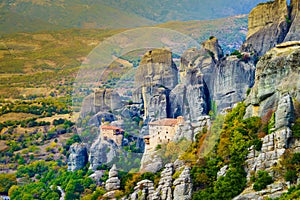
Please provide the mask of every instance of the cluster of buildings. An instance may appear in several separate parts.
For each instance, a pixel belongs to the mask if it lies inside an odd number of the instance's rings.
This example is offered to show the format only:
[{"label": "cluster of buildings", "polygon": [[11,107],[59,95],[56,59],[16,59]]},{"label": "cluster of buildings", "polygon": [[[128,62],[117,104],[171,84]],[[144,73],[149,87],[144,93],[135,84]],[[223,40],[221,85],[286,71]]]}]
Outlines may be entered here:
[{"label": "cluster of buildings", "polygon": [[[178,119],[168,118],[162,119],[152,122],[149,123],[149,135],[145,136],[144,135],[145,148],[148,150],[153,150],[160,144],[164,144],[169,142],[173,140],[176,133],[177,132],[180,125],[183,125],[184,121],[184,117],[180,116],[176,118]],[[124,130],[118,127],[109,125],[101,125],[100,128],[101,134],[103,139],[106,140],[111,140],[117,144],[119,146],[123,145],[122,144],[123,139],[124,135]]]}]

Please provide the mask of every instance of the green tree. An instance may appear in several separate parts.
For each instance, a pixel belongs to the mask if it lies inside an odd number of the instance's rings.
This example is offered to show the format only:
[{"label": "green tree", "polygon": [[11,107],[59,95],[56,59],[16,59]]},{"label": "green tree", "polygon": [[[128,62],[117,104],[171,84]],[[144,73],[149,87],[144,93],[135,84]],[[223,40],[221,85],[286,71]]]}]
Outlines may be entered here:
[{"label": "green tree", "polygon": [[11,186],[16,185],[17,183],[16,175],[14,174],[0,174],[0,194],[2,194],[7,195],[9,190]]}]

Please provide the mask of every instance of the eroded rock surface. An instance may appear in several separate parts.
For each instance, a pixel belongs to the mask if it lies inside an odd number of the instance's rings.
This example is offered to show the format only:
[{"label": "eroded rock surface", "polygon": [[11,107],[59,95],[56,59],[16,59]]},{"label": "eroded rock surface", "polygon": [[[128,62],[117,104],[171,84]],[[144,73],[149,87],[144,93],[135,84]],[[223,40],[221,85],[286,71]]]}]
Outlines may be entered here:
[{"label": "eroded rock surface", "polygon": [[285,37],[288,32],[289,25],[287,19],[289,15],[288,7],[286,1],[287,0],[276,0],[273,2],[269,2],[260,4],[251,11],[248,18],[248,30],[247,39],[243,46],[243,51],[249,51],[247,52],[255,51],[258,55],[262,55],[270,49],[274,47],[278,44],[284,41]]},{"label": "eroded rock surface", "polygon": [[[288,95],[292,98],[294,98],[298,101],[300,101],[300,58],[299,60],[300,52],[300,42],[288,42],[277,46],[269,51],[261,58],[256,67],[255,84],[250,94],[245,101],[247,106],[246,117],[251,116],[258,116],[262,117],[266,115],[269,111],[275,111],[280,100],[282,96]],[[290,102],[290,100],[281,100],[284,101]],[[281,112],[280,110],[277,112]]]},{"label": "eroded rock surface", "polygon": [[88,160],[88,154],[86,145],[77,143],[73,143],[75,144],[72,144],[69,151],[70,151],[70,154],[68,160],[68,169],[69,171],[73,171],[81,169],[87,164]]},{"label": "eroded rock surface", "polygon": [[190,175],[190,168],[186,166],[180,175],[173,183],[174,187],[175,186],[173,195],[175,200],[191,200],[192,198],[192,181]]},{"label": "eroded rock surface", "polygon": [[262,3],[253,9],[249,15],[248,24],[248,30],[247,39],[242,48],[243,51],[254,52],[261,56],[265,54],[269,50],[279,44],[283,42],[292,41],[300,41],[300,24],[299,11],[300,9],[298,0],[291,0],[289,7],[286,0],[276,0],[265,3]]},{"label": "eroded rock surface", "polygon": [[112,191],[117,190],[120,188],[120,181],[118,177],[118,171],[116,167],[116,165],[113,165],[109,172],[109,177],[105,184],[105,188],[108,192]]}]

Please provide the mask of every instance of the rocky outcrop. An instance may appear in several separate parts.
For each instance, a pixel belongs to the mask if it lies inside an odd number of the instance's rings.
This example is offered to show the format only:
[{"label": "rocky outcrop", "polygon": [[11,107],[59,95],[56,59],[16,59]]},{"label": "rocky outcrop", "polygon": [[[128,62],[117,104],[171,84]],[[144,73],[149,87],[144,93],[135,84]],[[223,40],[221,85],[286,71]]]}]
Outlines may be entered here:
[{"label": "rocky outcrop", "polygon": [[116,165],[113,165],[109,172],[109,177],[105,184],[105,188],[108,192],[120,189],[120,181],[118,177],[118,171],[116,167]]},{"label": "rocky outcrop", "polygon": [[192,181],[190,175],[190,168],[186,166],[180,175],[173,183],[174,187],[175,186],[173,195],[175,200],[191,200],[192,198]]},{"label": "rocky outcrop", "polygon": [[[245,101],[247,106],[246,113],[246,117],[253,116],[258,116],[262,117],[266,115],[269,111],[275,111],[279,102],[279,99],[287,94],[289,94],[291,98],[294,98],[298,101],[300,101],[300,68],[299,70],[300,62],[300,42],[288,42],[277,46],[269,51],[261,58],[256,67],[255,84],[249,95]],[[288,100],[282,100],[285,101],[290,101]]]},{"label": "rocky outcrop", "polygon": [[290,24],[290,28],[288,33],[286,36],[284,41],[296,41],[300,39],[300,18],[299,14],[300,8],[300,4],[298,0],[291,0],[290,3],[290,16],[288,22]]},{"label": "rocky outcrop", "polygon": [[295,152],[299,151],[299,141],[293,137],[292,131],[290,128],[294,120],[294,112],[293,99],[299,101],[299,95],[300,87],[299,82],[300,78],[299,51],[300,49],[299,42],[289,42],[278,45],[268,52],[262,58],[257,65],[256,77],[255,78],[256,82],[250,94],[246,100],[247,106],[245,117],[258,116],[263,117],[273,111],[275,124],[270,128],[271,133],[262,138],[262,148],[258,151],[251,147],[245,163],[245,168],[249,182],[251,175],[259,170],[265,170],[272,176],[275,182],[266,189],[257,192],[253,191],[252,186],[250,186],[240,195],[234,199],[255,199],[268,197],[273,198],[279,197],[284,192],[286,192],[290,184],[283,181],[275,169],[281,165],[281,160],[286,151]]},{"label": "rocky outcrop", "polygon": [[191,49],[184,53],[181,59],[180,71],[180,75],[182,83],[176,86],[176,88],[171,91],[170,99],[172,100],[171,111],[174,115],[182,114],[187,120],[194,121],[201,116],[208,114],[208,110],[215,109],[219,112],[228,107],[232,107],[236,103],[242,101],[246,96],[246,91],[253,86],[255,70],[254,59],[249,53],[242,53],[240,57],[234,56],[230,56],[220,59],[223,54],[217,42],[216,38],[212,37],[211,39],[203,43],[201,50]]},{"label": "rocky outcrop", "polygon": [[269,2],[260,4],[251,11],[248,18],[248,30],[247,39],[242,48],[244,52],[245,51],[250,52],[255,51],[258,55],[262,55],[270,49],[274,47],[278,44],[284,41],[285,37],[288,32],[289,26],[287,19],[289,15],[289,12],[286,0],[276,0],[273,2]]},{"label": "rocky outcrop", "polygon": [[249,15],[248,24],[248,30],[247,39],[245,43],[243,44],[242,49],[244,51],[257,53],[260,56],[264,55],[267,51],[279,44],[283,42],[292,41],[296,41],[300,40],[300,21],[299,12],[300,8],[298,0],[291,0],[288,6],[286,0],[276,0],[269,2],[260,4],[252,10]]},{"label": "rocky outcrop", "polygon": [[84,118],[88,115],[99,113],[104,113],[110,111],[110,112],[123,107],[123,102],[122,104],[121,98],[117,92],[112,89],[98,89],[92,94],[87,96],[83,101],[80,114],[80,117]]},{"label": "rocky outcrop", "polygon": [[172,183],[173,181],[172,176],[174,172],[174,167],[173,163],[170,163],[166,165],[164,170],[161,173],[161,177],[159,182],[159,186],[157,187],[156,192],[158,194],[160,194],[160,199],[163,200],[169,200],[173,199],[172,188]]},{"label": "rocky outcrop", "polygon": [[144,55],[136,72],[135,77],[135,87],[136,89],[133,93],[133,101],[141,103],[144,111],[144,120],[150,119],[152,121],[163,118],[170,117],[169,108],[169,94],[172,89],[178,84],[178,71],[176,66],[172,59],[172,53],[167,49],[155,49],[148,52]]},{"label": "rocky outcrop", "polygon": [[232,199],[235,200],[248,200],[259,199],[263,199],[267,198],[274,199],[279,198],[283,193],[287,192],[287,187],[288,189],[289,185],[288,183],[277,182],[267,186],[267,188],[256,192],[252,190],[246,191],[242,194]]},{"label": "rocky outcrop", "polygon": [[182,171],[178,178],[174,180],[173,176],[175,172],[173,163],[166,164],[164,169],[161,173],[161,177],[158,185],[156,189],[155,188],[153,182],[149,180],[143,180],[137,183],[136,188],[135,186],[134,191],[128,198],[124,197],[123,199],[138,200],[138,199],[147,200],[192,200],[192,181],[190,175],[190,167],[184,167],[180,161],[177,161],[177,165],[180,166],[177,170],[182,170]]},{"label": "rocky outcrop", "polygon": [[69,171],[73,171],[81,169],[87,164],[88,160],[88,155],[86,146],[83,144],[75,143],[73,144],[72,144],[69,151],[70,151],[70,154],[68,160],[68,169]]},{"label": "rocky outcrop", "polygon": [[275,113],[275,122],[276,120],[275,128],[278,129],[286,127],[288,127],[290,128],[292,123],[294,120],[294,111],[292,99],[290,95],[289,94],[285,94],[279,99],[278,103],[278,107]]},{"label": "rocky outcrop", "polygon": [[281,157],[290,146],[290,140],[292,136],[292,131],[288,128],[284,128],[279,130],[278,130],[273,133],[266,136],[262,139],[262,146],[261,151],[257,151],[252,147],[247,157],[246,163],[246,171],[248,175],[248,178],[250,178],[250,171],[266,170],[270,172],[272,171],[272,167],[276,166],[279,162]]},{"label": "rocky outcrop", "polygon": [[98,137],[92,145],[91,144],[89,155],[90,169],[95,170],[93,171],[97,170],[97,167],[103,165],[101,164],[106,164],[111,162],[113,159],[114,158],[120,154],[118,153],[122,151],[121,150],[120,148],[116,143],[102,139],[101,135],[98,136]]},{"label": "rocky outcrop", "polygon": [[223,51],[221,47],[218,42],[218,39],[216,37],[212,36],[208,40],[202,43],[201,46],[202,48],[207,50],[209,51],[213,54],[213,58],[218,61],[219,60],[224,56]]},{"label": "rocky outcrop", "polygon": [[[209,82],[209,81],[213,80],[208,77],[213,73],[215,63],[214,55],[211,51],[204,49],[199,50],[195,49],[189,49],[182,55],[181,59],[180,70],[180,74],[181,84],[179,84],[172,90],[170,95],[171,105],[171,114],[174,116],[184,116],[185,120],[192,121],[190,122],[196,121],[198,117],[205,115],[208,113],[210,107],[209,102],[210,97],[209,90],[205,81]],[[209,70],[211,73],[204,74],[201,70],[205,68],[207,73]],[[212,42],[206,42],[210,44]],[[209,46],[208,44],[205,46]]]},{"label": "rocky outcrop", "polygon": [[141,165],[140,170],[142,172],[150,172],[154,173],[159,171],[163,166],[163,162],[162,158],[158,155],[157,151],[150,151],[146,149],[145,150],[142,157],[141,161]]},{"label": "rocky outcrop", "polygon": [[105,183],[105,188],[107,192],[103,196],[104,199],[115,199],[116,194],[120,188],[120,179],[118,177],[118,171],[115,165],[113,165],[109,172],[109,177],[107,181]]},{"label": "rocky outcrop", "polygon": [[253,60],[248,53],[244,53],[244,58],[238,58],[235,56],[230,56],[220,62],[219,63],[216,68],[213,82],[212,101],[217,107],[217,111],[220,112],[225,108],[233,108],[234,104],[241,101],[245,99],[247,90],[254,85],[255,68]]},{"label": "rocky outcrop", "polygon": [[154,49],[149,51],[145,54],[141,60],[138,68],[135,75],[135,84],[136,88],[153,86],[157,85],[161,85],[169,89],[173,89],[178,83],[178,71],[176,66],[172,59],[172,53],[170,50],[162,48],[163,49]]},{"label": "rocky outcrop", "polygon": [[160,199],[154,196],[157,196],[153,193],[155,193],[154,186],[153,182],[149,180],[143,180],[139,182],[138,181],[136,188],[135,186],[134,191],[130,196],[130,200],[156,200]]}]

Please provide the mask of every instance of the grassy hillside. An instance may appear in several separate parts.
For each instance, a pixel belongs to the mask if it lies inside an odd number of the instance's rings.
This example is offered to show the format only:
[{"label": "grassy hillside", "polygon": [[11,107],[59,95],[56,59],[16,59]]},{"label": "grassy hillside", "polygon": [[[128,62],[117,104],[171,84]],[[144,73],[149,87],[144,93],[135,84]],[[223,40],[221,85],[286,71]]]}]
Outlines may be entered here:
[{"label": "grassy hillside", "polygon": [[20,31],[54,30],[64,28],[115,28],[134,27],[154,24],[153,21],[144,18],[135,14],[120,10],[109,6],[97,1],[94,2],[81,0],[48,1],[40,0],[29,0],[25,1],[19,0],[4,0],[0,5],[0,12],[2,15],[0,19],[0,33],[8,33]]}]

